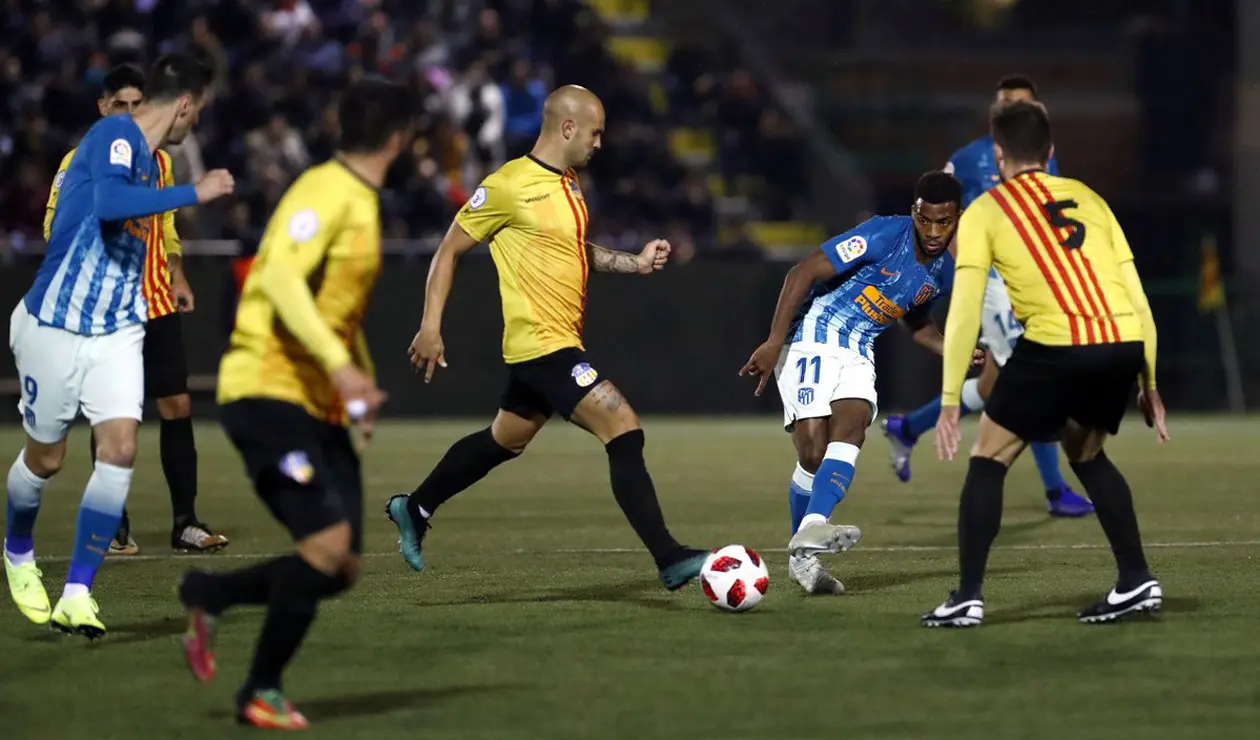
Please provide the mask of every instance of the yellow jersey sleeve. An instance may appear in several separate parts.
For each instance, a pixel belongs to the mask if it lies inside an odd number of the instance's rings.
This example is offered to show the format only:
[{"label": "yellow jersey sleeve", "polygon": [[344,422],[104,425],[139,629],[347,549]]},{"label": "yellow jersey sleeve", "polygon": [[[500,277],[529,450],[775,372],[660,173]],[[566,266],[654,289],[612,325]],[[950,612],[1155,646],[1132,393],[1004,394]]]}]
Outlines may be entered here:
[{"label": "yellow jersey sleeve", "polygon": [[259,270],[260,286],[269,299],[276,313],[294,336],[320,363],[329,374],[351,362],[350,353],[320,314],[308,283],[326,259],[331,240],[339,227],[340,215],[327,198],[305,198],[301,188],[294,188],[285,198],[273,216],[261,244],[254,269]]},{"label": "yellow jersey sleeve", "polygon": [[61,186],[64,180],[66,171],[70,164],[76,150],[73,149],[62,158],[53,180],[46,207],[46,211],[43,224],[43,235],[46,242],[50,238],[51,226],[53,220]]},{"label": "yellow jersey sleeve", "polygon": [[[163,246],[167,255],[173,255],[178,256],[182,255],[182,245],[176,227],[175,218],[176,210],[166,211],[162,216],[162,230]],[[160,162],[163,175],[161,184],[163,188],[175,186],[171,156],[163,150],[158,150],[157,155]]]},{"label": "yellow jersey sleeve", "polygon": [[464,231],[479,242],[488,240],[511,221],[516,211],[516,200],[511,181],[496,172],[486,178],[456,215],[456,221]]},{"label": "yellow jersey sleeve", "polygon": [[954,406],[960,403],[961,388],[966,376],[980,328],[984,293],[988,282],[988,273],[993,263],[992,241],[988,226],[991,221],[987,199],[981,198],[965,211],[959,223],[953,288],[944,336],[943,369],[941,403],[945,406]]}]

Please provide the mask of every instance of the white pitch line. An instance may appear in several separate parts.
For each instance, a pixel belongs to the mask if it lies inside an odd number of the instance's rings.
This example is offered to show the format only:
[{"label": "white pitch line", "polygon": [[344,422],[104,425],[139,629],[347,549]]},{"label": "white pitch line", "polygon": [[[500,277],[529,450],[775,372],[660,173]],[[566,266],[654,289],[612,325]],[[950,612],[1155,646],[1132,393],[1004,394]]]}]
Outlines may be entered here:
[{"label": "white pitch line", "polygon": [[[115,556],[108,558],[108,562],[142,562],[223,559],[267,559],[292,554],[290,552],[182,554]],[[1164,542],[1144,543],[1144,547],[1159,549],[1191,549],[1260,546],[1260,539],[1242,540]],[[505,551],[511,555],[578,555],[641,554],[645,551],[640,548],[589,548],[585,549],[562,549],[542,550],[516,549]],[[1041,552],[1046,551],[1070,551],[1111,549],[1108,544],[1079,543],[1075,544],[1039,544],[994,546],[994,550]],[[955,545],[929,546],[901,545],[864,547],[859,545],[855,552],[904,553],[931,552],[951,552],[957,550]],[[368,558],[400,557],[397,551],[364,553],[361,557]],[[64,556],[41,557],[37,561],[55,563],[66,562],[71,558]],[[759,551],[780,553],[787,551],[780,547],[752,548]]]}]

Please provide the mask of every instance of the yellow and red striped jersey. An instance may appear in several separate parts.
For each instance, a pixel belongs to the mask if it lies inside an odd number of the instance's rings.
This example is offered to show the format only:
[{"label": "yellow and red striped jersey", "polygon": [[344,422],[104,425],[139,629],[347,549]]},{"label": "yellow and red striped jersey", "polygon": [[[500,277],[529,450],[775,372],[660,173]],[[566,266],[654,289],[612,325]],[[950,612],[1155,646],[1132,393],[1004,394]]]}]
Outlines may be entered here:
[{"label": "yellow and red striped jersey", "polygon": [[[181,245],[175,224],[175,211],[153,216],[143,269],[142,289],[148,308],[148,316],[150,320],[175,312],[177,308],[171,290],[167,258],[168,254],[181,255]],[[72,149],[62,159],[52,185],[47,203],[43,229],[45,240],[49,238],[52,222],[65,173],[77,149]],[[171,157],[166,151],[158,150],[155,157],[160,171],[160,178],[157,187],[174,186]]]},{"label": "yellow and red striped jersey", "polygon": [[456,223],[474,239],[490,242],[490,250],[497,269],[504,317],[503,356],[507,363],[520,363],[567,348],[581,348],[588,273],[587,250],[588,213],[575,171],[560,171],[528,155],[511,161],[487,177],[457,214]]},{"label": "yellow and red striped jersey", "polygon": [[959,224],[957,270],[977,269],[986,274],[992,266],[1005,281],[1016,318],[1024,325],[1027,339],[1050,346],[1087,345],[1143,340],[1142,322],[1127,288],[1121,265],[1135,259],[1122,230],[1106,202],[1090,188],[1076,180],[1030,170],[990,190],[967,208]]}]

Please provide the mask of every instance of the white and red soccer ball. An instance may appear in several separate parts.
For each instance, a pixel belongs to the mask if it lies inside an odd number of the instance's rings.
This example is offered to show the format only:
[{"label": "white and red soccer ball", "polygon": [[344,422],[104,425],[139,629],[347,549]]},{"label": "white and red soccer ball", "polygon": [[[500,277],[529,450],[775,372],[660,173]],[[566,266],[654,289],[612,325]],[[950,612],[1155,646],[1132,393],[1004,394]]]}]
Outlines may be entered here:
[{"label": "white and red soccer ball", "polygon": [[740,545],[729,545],[713,550],[703,565],[700,577],[701,588],[712,604],[721,610],[738,612],[750,610],[761,601],[769,586],[769,574],[765,562],[755,551]]}]

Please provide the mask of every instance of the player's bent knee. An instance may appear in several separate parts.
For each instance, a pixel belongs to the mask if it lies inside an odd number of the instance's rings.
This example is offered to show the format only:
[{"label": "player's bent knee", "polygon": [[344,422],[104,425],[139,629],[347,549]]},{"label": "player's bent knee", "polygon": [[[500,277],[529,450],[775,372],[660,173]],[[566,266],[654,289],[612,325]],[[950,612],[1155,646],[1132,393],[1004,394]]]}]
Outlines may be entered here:
[{"label": "player's bent knee", "polygon": [[165,420],[175,420],[191,417],[191,397],[187,393],[156,399],[156,405],[160,419]]},{"label": "player's bent knee", "polygon": [[642,428],[639,417],[618,389],[609,381],[603,381],[597,385],[578,405],[571,417],[571,421],[594,434],[604,444],[625,434]]},{"label": "player's bent knee", "polygon": [[133,468],[136,456],[137,448],[138,423],[131,419],[112,419],[93,426],[93,433],[96,439],[96,457],[97,461],[124,468]]},{"label": "player's bent knee", "polygon": [[1083,427],[1073,422],[1068,423],[1061,445],[1064,452],[1070,462],[1075,463],[1087,462],[1096,459],[1102,451],[1107,435],[1105,431]]},{"label": "player's bent knee", "polygon": [[27,467],[32,473],[41,478],[47,479],[58,473],[63,466],[66,452],[66,444],[64,440],[50,445],[36,442],[28,438],[23,455],[23,459]]},{"label": "player's bent knee", "polygon": [[870,403],[864,400],[846,399],[833,404],[830,426],[830,437],[829,442],[842,442],[862,448],[866,437],[866,431],[872,422],[873,412]]},{"label": "player's bent knee", "polygon": [[298,542],[298,551],[301,557],[313,568],[329,576],[340,577],[350,560],[355,557],[351,547],[352,536],[351,527],[348,521],[344,520],[313,534],[309,535]]},{"label": "player's bent knee", "polygon": [[493,440],[500,446],[516,455],[523,453],[532,440],[546,423],[547,417],[541,414],[526,417],[504,410],[500,410],[491,425],[490,429]]}]

